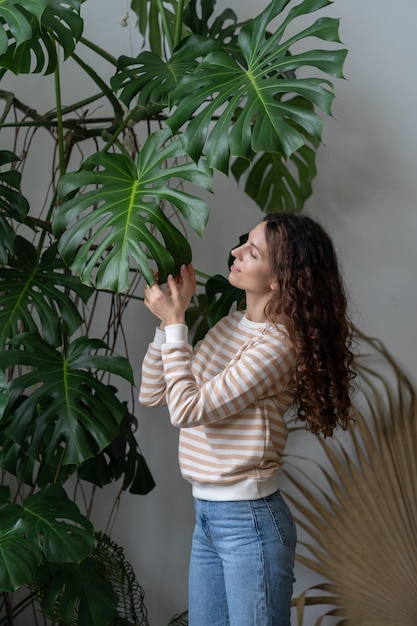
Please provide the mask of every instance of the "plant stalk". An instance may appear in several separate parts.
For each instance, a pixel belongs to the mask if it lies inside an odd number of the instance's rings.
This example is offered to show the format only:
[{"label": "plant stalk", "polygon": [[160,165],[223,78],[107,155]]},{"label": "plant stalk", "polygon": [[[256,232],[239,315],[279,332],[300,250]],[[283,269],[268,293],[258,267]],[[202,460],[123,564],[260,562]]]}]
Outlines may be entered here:
[{"label": "plant stalk", "polygon": [[[60,74],[60,65],[58,59],[54,73],[55,85],[56,111],[57,125],[58,140],[59,158],[59,163],[60,177],[65,173],[65,158],[64,135],[63,121],[62,110],[61,87]],[[55,44],[55,50],[56,48],[56,42]]]},{"label": "plant stalk", "polygon": [[180,43],[182,36],[183,15],[184,9],[184,0],[178,0],[177,12],[176,17],[175,33],[174,40],[174,49]]},{"label": "plant stalk", "polygon": [[93,81],[98,87],[101,92],[107,97],[109,101],[112,105],[116,118],[123,118],[123,109],[118,99],[114,94],[112,90],[104,80],[93,70],[91,66],[81,59],[75,52],[72,56],[72,58],[85,72]]},{"label": "plant stalk", "polygon": [[93,42],[89,40],[82,36],[79,41],[87,47],[98,54],[101,57],[106,60],[111,64],[117,67],[117,60],[114,56],[110,54],[104,49]]},{"label": "plant stalk", "polygon": [[174,47],[174,43],[172,35],[167,18],[165,9],[163,5],[163,0],[157,0],[157,4],[159,12],[161,17],[163,30],[168,43],[169,50],[172,55]]}]

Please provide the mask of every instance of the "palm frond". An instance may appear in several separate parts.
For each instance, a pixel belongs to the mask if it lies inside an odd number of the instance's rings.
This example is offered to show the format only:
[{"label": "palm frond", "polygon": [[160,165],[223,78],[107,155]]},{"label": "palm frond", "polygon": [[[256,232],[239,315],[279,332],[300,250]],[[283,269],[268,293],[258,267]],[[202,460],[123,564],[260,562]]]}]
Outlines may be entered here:
[{"label": "palm frond", "polygon": [[298,561],[317,574],[321,581],[292,601],[297,608],[299,626],[303,623],[305,607],[314,604],[325,607],[323,615],[315,622],[315,626],[325,624],[325,616],[339,617],[338,624],[369,626],[411,625],[416,623],[417,599],[415,584],[417,577],[417,407],[416,391],[409,379],[380,342],[360,335],[360,343],[367,346],[367,353],[358,357],[356,366],[360,386],[355,401],[355,426],[349,433],[330,441],[317,438],[324,457],[319,461],[289,462],[285,470],[290,486],[287,495],[294,508],[298,525],[307,538],[299,544]]}]

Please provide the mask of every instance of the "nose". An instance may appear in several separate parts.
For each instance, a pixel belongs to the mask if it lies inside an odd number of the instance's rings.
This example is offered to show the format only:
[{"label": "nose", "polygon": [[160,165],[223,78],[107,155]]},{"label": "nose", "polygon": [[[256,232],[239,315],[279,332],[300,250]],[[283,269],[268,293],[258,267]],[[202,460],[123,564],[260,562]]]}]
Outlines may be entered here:
[{"label": "nose", "polygon": [[237,257],[241,248],[241,246],[239,246],[231,250],[231,256],[235,257],[233,258],[237,258]]}]

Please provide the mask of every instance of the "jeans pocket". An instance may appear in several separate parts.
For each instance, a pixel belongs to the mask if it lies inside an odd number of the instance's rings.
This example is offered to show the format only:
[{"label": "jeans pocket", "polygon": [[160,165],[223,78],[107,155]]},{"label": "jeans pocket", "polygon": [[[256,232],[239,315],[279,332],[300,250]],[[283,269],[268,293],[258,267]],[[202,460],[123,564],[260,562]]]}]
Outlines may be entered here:
[{"label": "jeans pocket", "polygon": [[277,492],[265,498],[264,499],[265,504],[273,520],[282,544],[294,551],[296,547],[297,538],[295,522],[292,514],[287,504],[280,493],[281,492]]}]

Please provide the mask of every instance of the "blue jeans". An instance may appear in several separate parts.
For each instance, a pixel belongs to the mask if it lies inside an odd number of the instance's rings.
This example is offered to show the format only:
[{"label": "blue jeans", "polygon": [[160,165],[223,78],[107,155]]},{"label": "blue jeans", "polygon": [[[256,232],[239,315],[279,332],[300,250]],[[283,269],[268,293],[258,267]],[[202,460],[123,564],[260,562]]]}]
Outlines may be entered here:
[{"label": "blue jeans", "polygon": [[293,517],[279,491],[265,498],[245,501],[208,501],[195,499],[196,524],[193,536],[189,580],[189,626],[289,626],[291,617],[291,600],[294,578],[293,573],[296,539],[296,531]]}]

